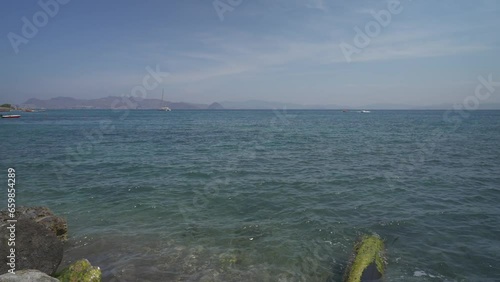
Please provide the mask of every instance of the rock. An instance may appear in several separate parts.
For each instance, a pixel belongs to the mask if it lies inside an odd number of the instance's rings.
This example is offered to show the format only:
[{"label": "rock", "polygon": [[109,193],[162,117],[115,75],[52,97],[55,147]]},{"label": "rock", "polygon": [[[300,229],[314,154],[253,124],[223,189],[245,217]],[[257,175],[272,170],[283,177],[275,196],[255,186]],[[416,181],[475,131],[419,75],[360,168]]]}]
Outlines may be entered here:
[{"label": "rock", "polygon": [[375,234],[370,236],[363,236],[360,242],[355,247],[355,256],[349,267],[348,266],[344,280],[347,282],[381,281],[384,274],[385,262],[384,255],[384,244],[381,238]]},{"label": "rock", "polygon": [[[54,274],[62,259],[63,255],[63,244],[52,232],[33,220],[25,218],[20,218],[15,224],[16,237],[15,238],[15,268],[16,272],[25,269],[35,269],[50,275]],[[7,227],[10,224],[2,220],[0,223],[0,274],[6,273],[10,268],[7,264],[9,261],[8,256],[12,247],[7,245],[10,233]]]},{"label": "rock", "polygon": [[88,260],[83,259],[74,263],[68,267],[61,271],[61,273],[56,277],[62,282],[100,282],[102,275],[100,268],[92,266]]},{"label": "rock", "polygon": [[0,282],[35,282],[33,281],[40,282],[59,282],[59,280],[55,278],[51,277],[44,273],[37,270],[33,270],[29,269],[31,270],[24,270],[16,271],[14,275],[9,273],[1,275],[0,276]]},{"label": "rock", "polygon": [[224,253],[220,255],[219,256],[219,263],[221,267],[221,268],[226,269],[230,268],[237,264],[240,260],[236,254],[232,253]]},{"label": "rock", "polygon": [[[37,222],[46,228],[50,230],[62,241],[67,241],[67,235],[68,231],[67,224],[66,220],[53,214],[49,208],[45,207],[18,207],[15,214],[17,219],[31,219]],[[3,222],[8,219],[8,211],[0,211],[0,218]]]},{"label": "rock", "polygon": [[213,103],[208,106],[208,109],[213,110],[222,110],[225,108],[222,105],[216,102]]}]

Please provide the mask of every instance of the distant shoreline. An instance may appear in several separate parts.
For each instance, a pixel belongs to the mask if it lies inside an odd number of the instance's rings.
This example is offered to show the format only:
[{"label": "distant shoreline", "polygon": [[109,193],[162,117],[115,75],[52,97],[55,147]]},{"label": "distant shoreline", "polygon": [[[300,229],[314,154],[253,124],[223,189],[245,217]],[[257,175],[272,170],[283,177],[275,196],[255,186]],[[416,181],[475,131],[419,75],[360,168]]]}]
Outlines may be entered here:
[{"label": "distant shoreline", "polygon": [[[68,110],[112,110],[121,108],[132,110],[158,110],[167,106],[174,111],[181,110],[271,110],[275,109],[298,110],[342,110],[347,111],[372,110],[454,110],[454,103],[446,103],[433,105],[415,106],[403,104],[390,104],[376,103],[359,106],[353,106],[337,104],[316,104],[314,101],[307,104],[258,100],[251,100],[236,102],[228,101],[214,102],[210,104],[183,102],[164,101],[160,99],[135,99],[132,97],[124,97],[110,96],[108,97],[93,99],[80,99],[68,97],[58,97],[44,100],[40,99],[32,98],[19,105],[12,105],[16,108],[25,109],[44,109],[51,110],[55,109]],[[500,110],[500,103],[490,103],[488,104],[481,104],[478,110]]]},{"label": "distant shoreline", "polygon": [[[172,111],[273,111],[277,110],[296,111],[338,111],[342,112],[345,109],[311,109],[289,108],[268,108],[264,109],[260,108],[251,109],[253,108],[237,109],[228,109],[175,109]],[[106,109],[100,109],[68,108],[63,108],[51,109],[49,108],[39,112],[48,111],[64,111],[68,110],[75,111],[133,111],[146,111],[161,112],[160,110],[154,109],[119,109],[121,108],[113,109],[112,108]],[[353,113],[357,113],[363,110],[368,110],[373,112],[388,111],[446,111],[452,108],[428,109],[378,109],[364,108],[362,109],[349,109],[345,114]],[[478,109],[474,111],[500,111],[500,109],[490,109]],[[22,112],[24,111],[18,110],[13,110],[10,112]]]}]

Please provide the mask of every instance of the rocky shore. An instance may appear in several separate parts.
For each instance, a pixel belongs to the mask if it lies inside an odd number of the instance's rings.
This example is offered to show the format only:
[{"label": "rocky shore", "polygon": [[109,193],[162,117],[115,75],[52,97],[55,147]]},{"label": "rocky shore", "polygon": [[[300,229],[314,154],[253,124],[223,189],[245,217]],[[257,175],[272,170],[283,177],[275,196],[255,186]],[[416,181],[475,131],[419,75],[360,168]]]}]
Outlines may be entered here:
[{"label": "rocky shore", "polygon": [[0,211],[0,252],[3,262],[0,266],[0,282],[45,281],[82,282],[96,282],[101,281],[101,271],[99,267],[93,267],[87,259],[79,260],[59,271],[64,252],[64,245],[68,237],[68,230],[66,220],[53,214],[47,207],[22,207],[15,210],[15,218],[11,218],[9,211]]}]

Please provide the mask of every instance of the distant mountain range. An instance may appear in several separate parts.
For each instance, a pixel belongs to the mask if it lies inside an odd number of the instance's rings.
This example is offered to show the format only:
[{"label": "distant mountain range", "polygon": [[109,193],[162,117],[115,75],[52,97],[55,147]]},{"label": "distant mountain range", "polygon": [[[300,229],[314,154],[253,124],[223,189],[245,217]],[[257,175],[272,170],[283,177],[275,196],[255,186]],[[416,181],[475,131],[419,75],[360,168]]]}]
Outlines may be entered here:
[{"label": "distant mountain range", "polygon": [[249,101],[237,102],[227,101],[221,102],[224,108],[229,109],[284,109],[282,108],[291,109],[307,109],[307,107],[303,105],[291,103],[273,102],[257,100],[247,100]]},{"label": "distant mountain range", "polygon": [[[347,109],[352,110],[356,109],[375,110],[445,110],[454,108],[452,104],[447,104],[424,106],[413,106],[401,104],[376,104],[366,105],[362,107],[355,107],[329,104],[319,105],[305,105],[290,103],[262,101],[263,100],[251,100],[240,102],[227,101],[218,103],[207,104],[203,104],[180,102],[168,102],[157,99],[137,99],[130,98],[130,100],[120,97],[114,97],[110,97],[95,99],[79,99],[67,97],[60,97],[44,100],[33,98],[20,105],[27,108],[62,109],[112,109],[117,108],[140,109],[159,109],[162,107],[167,106],[174,110],[182,109],[197,110],[209,109],[213,110],[232,109],[338,109]],[[479,108],[484,110],[495,109],[500,109],[500,104],[496,103],[490,104],[481,104]]]},{"label": "distant mountain range", "polygon": [[213,103],[209,105],[205,104],[199,104],[179,102],[168,102],[157,99],[145,99],[114,97],[110,97],[95,99],[79,99],[67,97],[58,97],[44,100],[33,98],[26,101],[21,106],[28,108],[47,109],[115,109],[119,108],[134,109],[159,109],[162,107],[167,106],[173,110],[182,109],[224,109],[219,103]]},{"label": "distant mountain range", "polygon": [[[350,110],[444,110],[453,109],[453,104],[446,104],[423,106],[414,106],[402,104],[374,104],[364,105],[360,107],[356,107],[343,105],[327,104],[320,105],[316,104],[304,105],[291,103],[275,102],[256,100],[250,100],[242,102],[233,102],[229,101],[221,102],[225,109],[307,109],[326,110],[330,109],[337,110],[343,109]],[[481,104],[479,108],[483,110],[500,109],[500,103],[491,103],[489,104]]]}]

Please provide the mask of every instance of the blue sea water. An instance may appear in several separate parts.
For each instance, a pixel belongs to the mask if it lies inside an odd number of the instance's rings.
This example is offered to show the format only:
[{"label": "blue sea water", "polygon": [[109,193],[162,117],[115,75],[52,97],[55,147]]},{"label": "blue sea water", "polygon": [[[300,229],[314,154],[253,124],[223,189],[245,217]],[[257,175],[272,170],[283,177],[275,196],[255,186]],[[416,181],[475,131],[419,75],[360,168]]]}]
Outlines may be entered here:
[{"label": "blue sea water", "polygon": [[[500,281],[500,111],[476,111],[452,120],[444,118],[444,111],[373,111],[369,113],[330,111],[143,111],[60,110],[24,114],[17,120],[0,119],[2,138],[1,179],[5,184],[8,166],[16,169],[18,205],[45,205],[68,220],[70,239],[66,246],[64,264],[83,257],[102,268],[104,281],[341,281],[355,243],[361,235],[375,233],[385,240],[387,265],[387,281]],[[1,202],[6,203],[7,192],[5,188]]]}]

